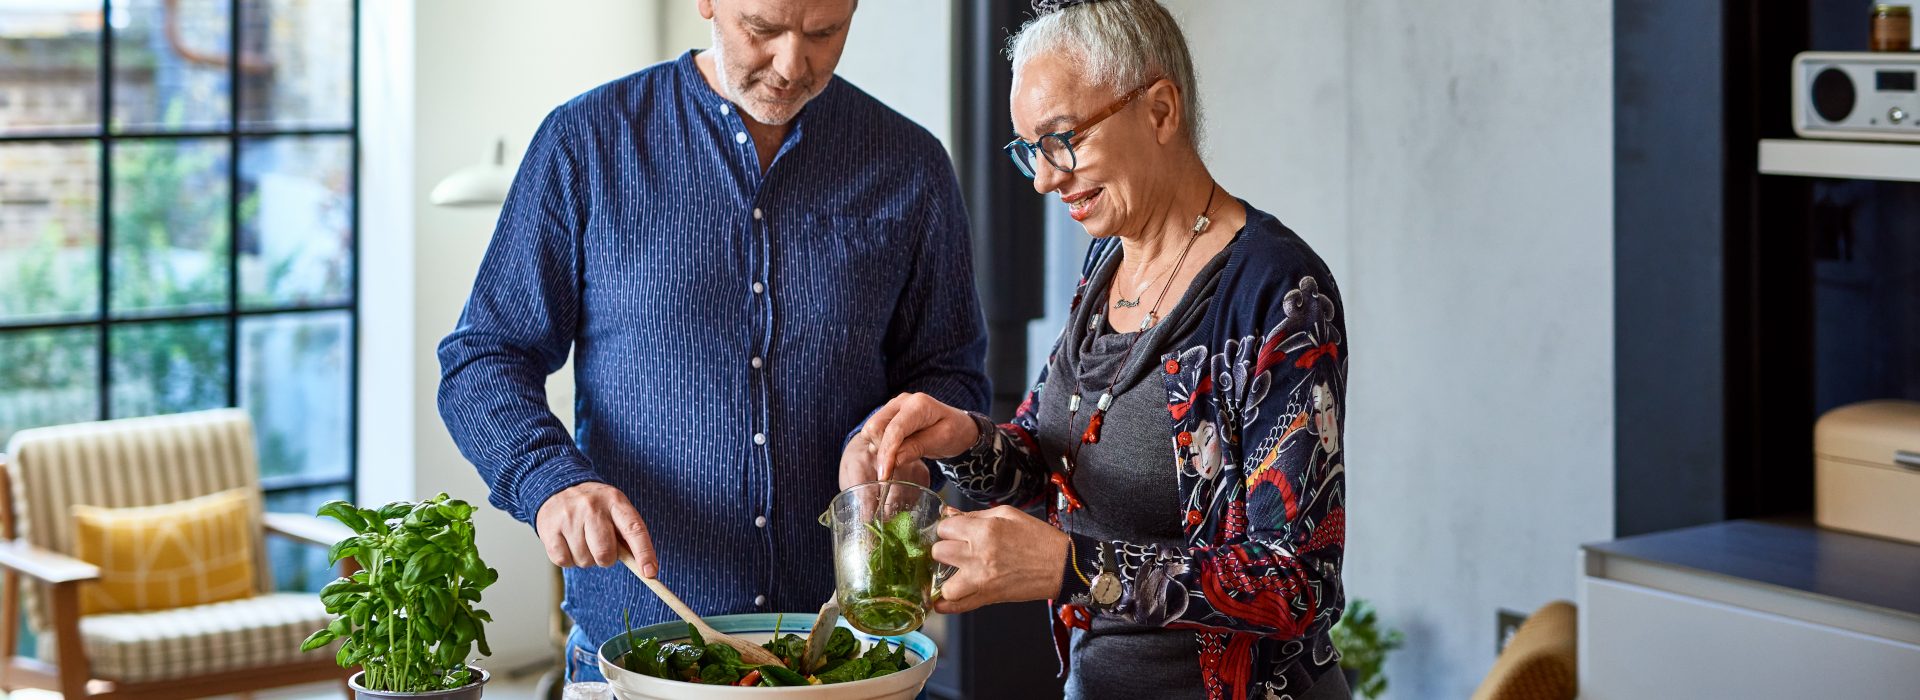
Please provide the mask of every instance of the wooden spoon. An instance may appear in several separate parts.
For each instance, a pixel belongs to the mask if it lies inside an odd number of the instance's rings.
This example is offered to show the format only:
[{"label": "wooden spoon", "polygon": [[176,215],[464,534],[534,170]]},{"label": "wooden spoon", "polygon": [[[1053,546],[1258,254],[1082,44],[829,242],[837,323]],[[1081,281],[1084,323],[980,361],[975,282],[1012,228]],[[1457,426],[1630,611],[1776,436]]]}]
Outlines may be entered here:
[{"label": "wooden spoon", "polygon": [[642,575],[638,564],[629,553],[622,552],[621,562],[657,596],[684,621],[698,630],[707,643],[721,643],[738,651],[743,661],[751,664],[785,666],[781,659],[759,645],[744,639],[720,632],[707,623],[659,580]]}]

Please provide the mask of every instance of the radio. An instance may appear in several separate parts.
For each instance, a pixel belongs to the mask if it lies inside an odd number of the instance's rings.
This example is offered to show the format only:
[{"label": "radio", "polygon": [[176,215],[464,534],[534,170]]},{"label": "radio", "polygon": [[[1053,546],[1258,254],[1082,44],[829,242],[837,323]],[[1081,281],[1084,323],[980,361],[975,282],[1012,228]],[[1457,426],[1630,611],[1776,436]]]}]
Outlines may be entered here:
[{"label": "radio", "polygon": [[1920,141],[1920,93],[1915,82],[1920,73],[1920,53],[1865,53],[1809,52],[1797,55],[1793,62],[1793,123],[1796,134],[1809,138]]}]

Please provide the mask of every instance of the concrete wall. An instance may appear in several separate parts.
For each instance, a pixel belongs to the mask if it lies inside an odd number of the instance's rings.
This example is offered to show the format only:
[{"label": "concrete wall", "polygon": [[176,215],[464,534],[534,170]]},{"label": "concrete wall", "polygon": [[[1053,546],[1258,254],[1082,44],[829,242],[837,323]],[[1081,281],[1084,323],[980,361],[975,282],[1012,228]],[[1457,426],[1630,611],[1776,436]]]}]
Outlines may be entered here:
[{"label": "concrete wall", "polygon": [[1613,472],[1612,79],[1611,2],[1599,1],[1538,4],[1469,0],[1441,5],[1400,0],[1364,0],[1349,4],[1350,126],[1350,327],[1355,341],[1349,434],[1357,452],[1350,460],[1354,592],[1380,600],[1384,616],[1407,627],[1409,648],[1392,667],[1406,697],[1459,697],[1469,693],[1493,659],[1496,607],[1529,611],[1548,600],[1575,596],[1574,547],[1611,537]]}]

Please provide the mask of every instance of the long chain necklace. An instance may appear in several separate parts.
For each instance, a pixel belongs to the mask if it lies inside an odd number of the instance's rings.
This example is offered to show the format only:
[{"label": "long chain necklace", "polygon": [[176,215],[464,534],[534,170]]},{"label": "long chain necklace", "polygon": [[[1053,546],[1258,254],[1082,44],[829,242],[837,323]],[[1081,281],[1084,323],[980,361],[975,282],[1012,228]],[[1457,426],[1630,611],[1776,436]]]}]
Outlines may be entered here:
[{"label": "long chain necklace", "polygon": [[[1169,267],[1138,284],[1130,300],[1123,295],[1118,295],[1113,303],[1114,308],[1119,309],[1138,307],[1145,292],[1163,274],[1171,274],[1175,267]],[[1214,192],[1210,189],[1209,200],[1203,211],[1196,219],[1193,231],[1197,233],[1207,227],[1210,222]],[[1148,266],[1142,265],[1142,270]]]},{"label": "long chain necklace", "polygon": [[[1100,395],[1079,441],[1070,447],[1067,454],[1061,457],[1061,470],[1050,477],[1059,492],[1058,512],[1071,512],[1085,507],[1071,481],[1081,449],[1086,445],[1098,443],[1106,412],[1111,408],[1114,398],[1114,389],[1137,347],[1140,339],[1159,321],[1158,312],[1194,244],[1211,223],[1210,215],[1218,186],[1211,183],[1207,204],[1196,218],[1189,235],[1155,301],[1143,318],[1138,332],[1129,340],[1126,352],[1110,373],[1105,388]],[[1087,388],[1076,372],[1075,391],[1068,401],[1069,416],[1068,425],[1073,425],[1081,408]],[[1102,321],[1097,314],[1092,325],[1096,328]]]}]

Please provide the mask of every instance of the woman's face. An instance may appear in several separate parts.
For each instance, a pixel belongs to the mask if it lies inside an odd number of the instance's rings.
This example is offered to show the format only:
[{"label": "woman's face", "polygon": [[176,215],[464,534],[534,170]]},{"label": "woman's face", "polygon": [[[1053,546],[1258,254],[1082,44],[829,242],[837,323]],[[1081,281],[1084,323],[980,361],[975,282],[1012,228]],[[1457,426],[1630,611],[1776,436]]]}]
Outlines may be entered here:
[{"label": "woman's face", "polygon": [[[1071,140],[1076,164],[1072,173],[1063,173],[1036,155],[1034,185],[1038,193],[1058,193],[1069,214],[1097,239],[1139,228],[1134,222],[1143,214],[1149,194],[1149,174],[1159,165],[1161,140],[1150,113],[1156,91],[1149,91],[1089,129],[1083,129]],[[1114,105],[1121,96],[1111,89],[1088,84],[1071,62],[1053,53],[1031,57],[1015,76],[1010,100],[1012,121],[1019,138],[1036,144],[1043,134],[1073,130]]]}]

